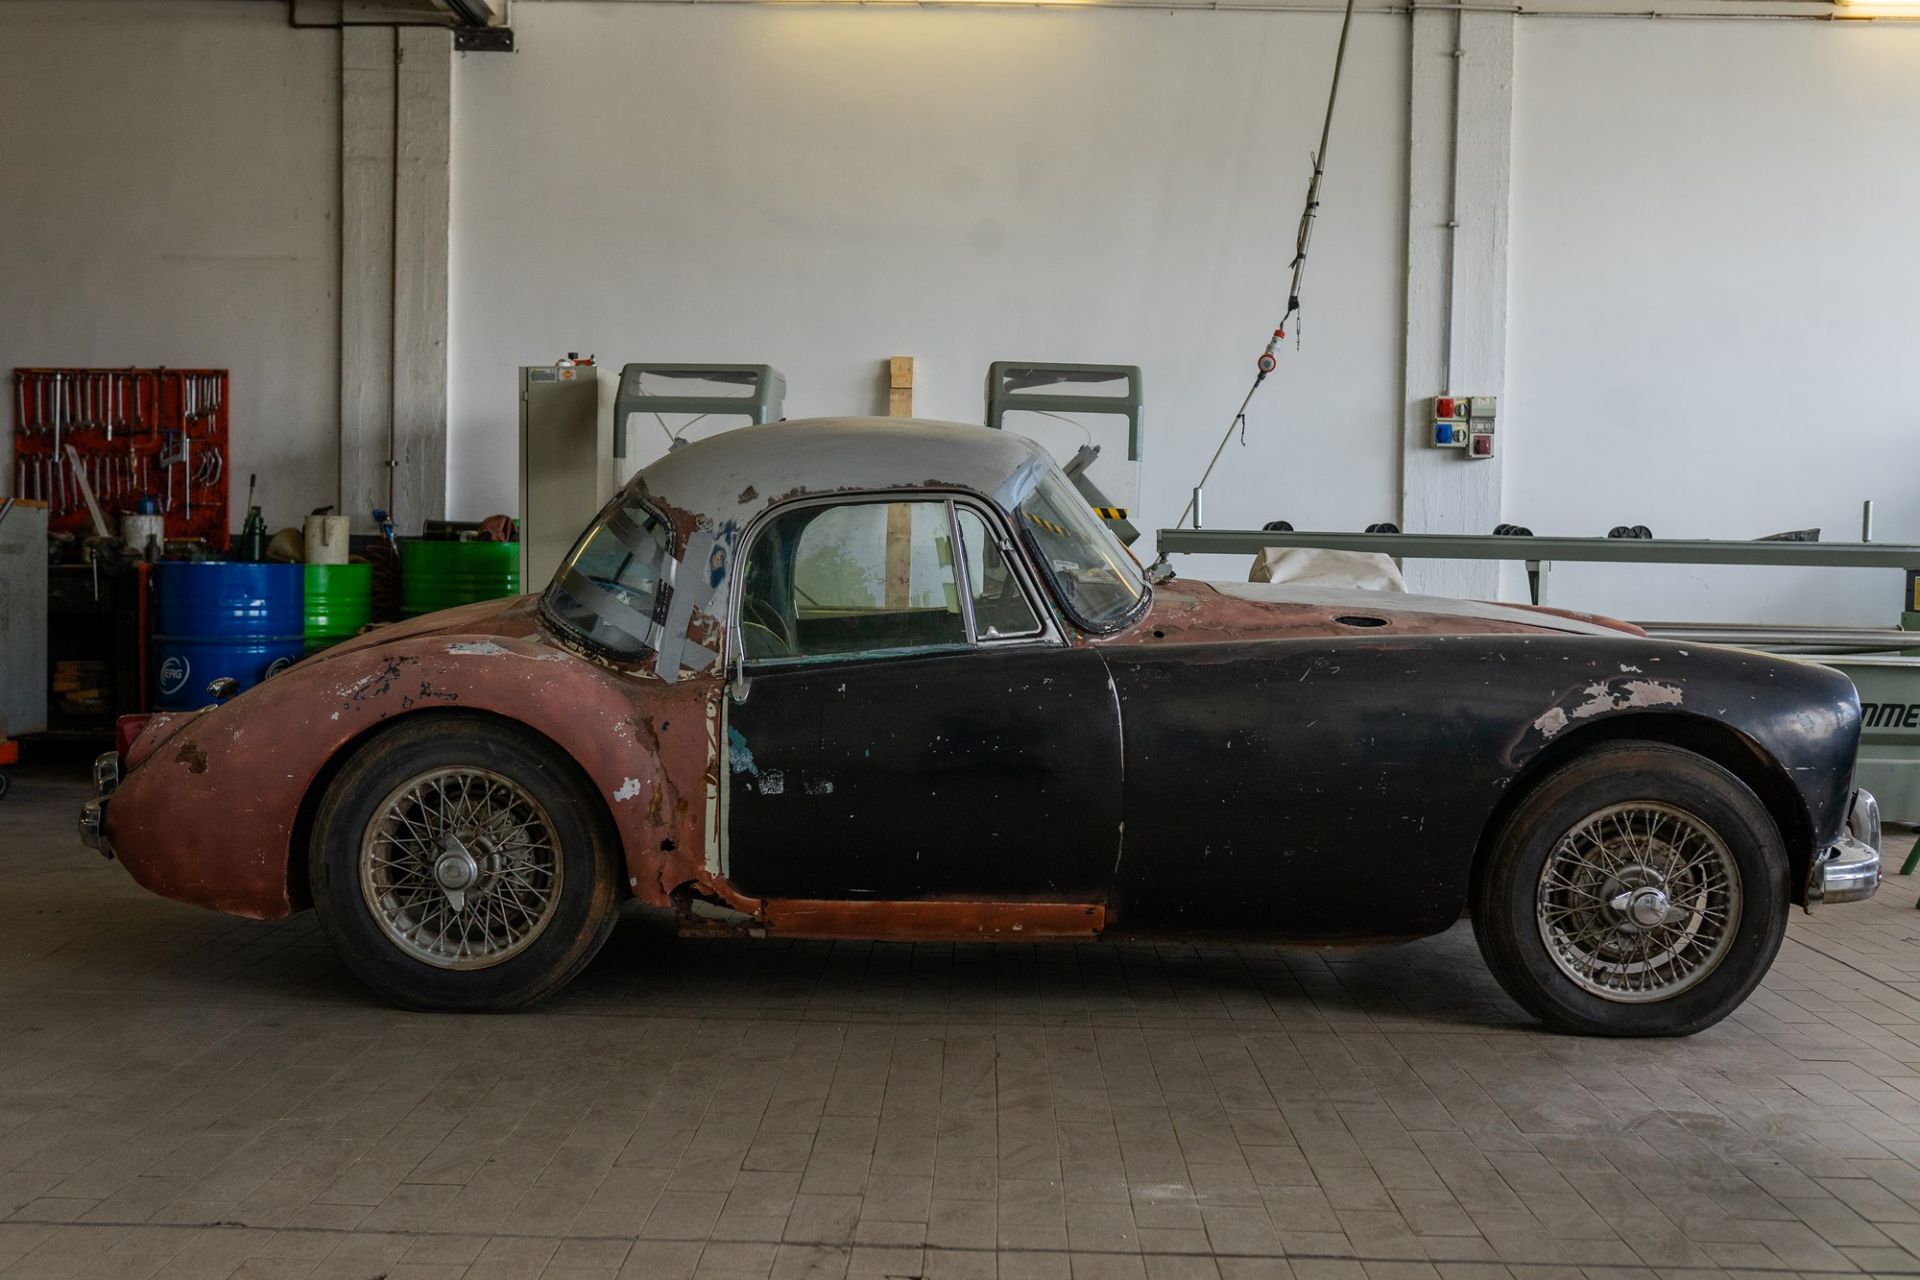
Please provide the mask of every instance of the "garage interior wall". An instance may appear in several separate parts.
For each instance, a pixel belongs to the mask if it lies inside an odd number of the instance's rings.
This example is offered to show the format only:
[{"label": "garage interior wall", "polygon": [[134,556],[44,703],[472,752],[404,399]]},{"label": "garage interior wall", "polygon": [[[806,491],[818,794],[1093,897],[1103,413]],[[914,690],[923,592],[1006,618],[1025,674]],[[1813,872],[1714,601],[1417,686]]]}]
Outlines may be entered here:
[{"label": "garage interior wall", "polygon": [[[787,373],[789,415],[883,411],[885,357],[916,356],[918,414],[979,421],[986,364],[998,358],[1141,363],[1148,397],[1143,526],[1171,524],[1246,385],[1253,357],[1277,317],[1339,18],[1309,13],[691,6],[523,0],[513,11],[519,53],[453,55],[447,514],[470,519],[514,507],[515,367],[583,349],[613,368],[628,360],[767,361]],[[1917,410],[1907,374],[1920,343],[1920,246],[1903,225],[1920,189],[1920,28],[1796,22],[1647,22],[1522,18],[1514,58],[1506,387],[1452,390],[1503,393],[1501,517],[1565,534],[1642,522],[1663,536],[1745,537],[1818,523],[1830,539],[1857,535],[1860,498],[1878,499],[1878,538],[1920,542],[1920,498],[1909,478]],[[273,524],[337,498],[339,461],[339,34],[288,29],[285,6],[260,0],[18,0],[0,7],[0,281],[0,364],[220,363],[235,370],[235,473],[255,471]],[[1301,332],[1208,489],[1208,524],[1352,528],[1401,516],[1408,227],[1409,20],[1378,13],[1357,18]],[[1895,572],[1629,571],[1566,565],[1555,568],[1554,601],[1634,616],[1890,623],[1901,588]],[[635,463],[666,443],[636,430]],[[1240,559],[1184,564],[1241,575]]]},{"label": "garage interior wall", "polygon": [[[1745,538],[1818,525],[1828,541],[1859,538],[1862,500],[1874,499],[1877,540],[1920,542],[1920,402],[1911,385],[1920,347],[1920,239],[1900,228],[1920,205],[1920,25],[1784,22],[1647,22],[1545,19],[1521,22],[1517,54],[1509,331],[1507,519],[1535,528],[1599,533],[1617,524],[1648,524],[1659,536]],[[1683,618],[1888,624],[1896,620],[1905,578],[1897,571],[1563,565],[1554,566],[1556,598],[1639,619]]]},{"label": "garage interior wall", "polygon": [[[206,0],[180,4],[127,0],[11,0],[0,9],[0,372],[29,365],[230,367],[234,503],[244,500],[247,474],[258,473],[260,504],[282,524],[336,499],[338,471],[339,35],[289,29],[285,6]],[[11,407],[6,412],[0,491],[15,493]]]}]

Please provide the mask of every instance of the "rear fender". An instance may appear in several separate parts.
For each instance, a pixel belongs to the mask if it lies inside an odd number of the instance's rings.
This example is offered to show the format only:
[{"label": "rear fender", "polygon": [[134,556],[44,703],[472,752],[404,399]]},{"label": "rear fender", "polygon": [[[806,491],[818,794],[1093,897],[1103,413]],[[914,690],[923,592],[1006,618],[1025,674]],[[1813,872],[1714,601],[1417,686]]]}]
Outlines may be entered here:
[{"label": "rear fender", "polygon": [[223,706],[206,710],[158,740],[126,778],[108,806],[107,830],[114,849],[138,883],[165,896],[255,918],[281,918],[297,908],[288,880],[303,813],[311,813],[334,761],[377,728],[411,714],[453,709],[489,713],[524,725],[548,738],[576,762],[606,807],[625,854],[629,889],[642,901],[663,904],[676,886],[709,881],[707,852],[717,804],[717,745],[722,686],[717,679],[684,679],[670,686],[649,674],[605,666],[537,638],[428,634],[299,665]]}]

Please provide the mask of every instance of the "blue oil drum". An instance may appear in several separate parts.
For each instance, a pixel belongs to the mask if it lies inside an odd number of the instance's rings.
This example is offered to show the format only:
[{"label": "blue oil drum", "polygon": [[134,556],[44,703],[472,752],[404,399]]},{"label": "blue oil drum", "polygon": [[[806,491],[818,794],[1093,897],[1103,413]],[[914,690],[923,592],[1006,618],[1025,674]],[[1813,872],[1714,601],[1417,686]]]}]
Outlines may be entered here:
[{"label": "blue oil drum", "polygon": [[207,704],[207,683],[223,676],[233,678],[244,691],[303,656],[305,639],[305,570],[299,564],[207,562],[161,562],[152,567],[152,647],[154,706],[161,709],[189,709]]}]

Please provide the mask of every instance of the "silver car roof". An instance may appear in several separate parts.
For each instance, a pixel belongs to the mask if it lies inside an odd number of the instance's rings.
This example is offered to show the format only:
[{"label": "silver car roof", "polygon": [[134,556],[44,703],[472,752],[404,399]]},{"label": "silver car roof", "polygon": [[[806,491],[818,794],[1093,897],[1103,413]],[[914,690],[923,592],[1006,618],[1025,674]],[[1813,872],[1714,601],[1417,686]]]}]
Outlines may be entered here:
[{"label": "silver car roof", "polygon": [[687,444],[643,468],[629,483],[627,493],[643,493],[661,504],[709,526],[743,526],[762,510],[790,498],[847,491],[913,488],[957,488],[987,495],[1008,511],[1022,501],[1054,463],[1045,450],[1029,439],[1001,430],[933,420],[830,416],[735,429]]}]

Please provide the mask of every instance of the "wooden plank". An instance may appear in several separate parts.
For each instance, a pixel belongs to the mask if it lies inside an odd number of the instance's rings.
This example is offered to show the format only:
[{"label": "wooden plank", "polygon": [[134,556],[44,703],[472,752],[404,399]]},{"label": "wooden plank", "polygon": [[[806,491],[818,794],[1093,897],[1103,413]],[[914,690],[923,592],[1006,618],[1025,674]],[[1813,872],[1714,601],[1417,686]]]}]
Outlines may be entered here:
[{"label": "wooden plank", "polygon": [[889,404],[888,415],[894,417],[911,418],[913,413],[914,358],[909,356],[893,356],[889,362]]},{"label": "wooden plank", "polygon": [[904,502],[888,503],[886,522],[884,597],[886,607],[891,610],[902,610],[909,607],[911,598],[912,505]]}]

